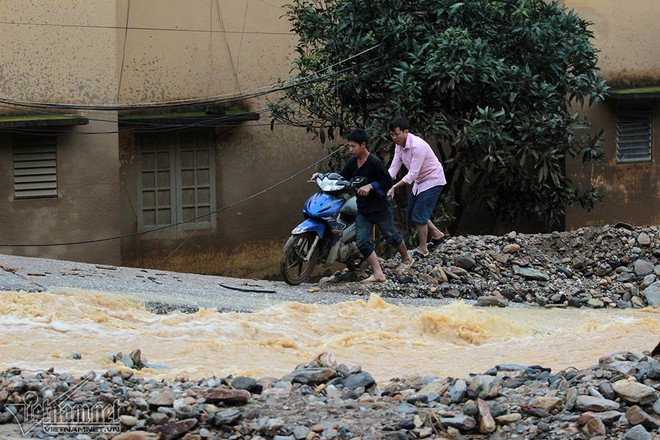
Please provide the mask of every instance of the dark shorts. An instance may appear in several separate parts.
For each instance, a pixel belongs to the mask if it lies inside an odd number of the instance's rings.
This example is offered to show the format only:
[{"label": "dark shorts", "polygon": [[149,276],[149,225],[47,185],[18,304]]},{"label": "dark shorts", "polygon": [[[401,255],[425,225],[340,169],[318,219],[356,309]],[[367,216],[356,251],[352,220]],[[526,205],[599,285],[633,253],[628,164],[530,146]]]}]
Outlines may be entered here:
[{"label": "dark shorts", "polygon": [[403,238],[396,229],[394,224],[392,210],[391,206],[388,206],[387,210],[378,213],[366,214],[358,213],[356,220],[356,243],[363,257],[367,258],[374,250],[374,244],[372,235],[373,225],[377,226],[386,242],[394,247],[399,246],[403,240]]},{"label": "dark shorts", "polygon": [[407,217],[410,222],[421,225],[426,224],[430,219],[432,215],[439,197],[443,189],[443,185],[438,185],[415,195],[411,192],[409,196],[407,211]]}]

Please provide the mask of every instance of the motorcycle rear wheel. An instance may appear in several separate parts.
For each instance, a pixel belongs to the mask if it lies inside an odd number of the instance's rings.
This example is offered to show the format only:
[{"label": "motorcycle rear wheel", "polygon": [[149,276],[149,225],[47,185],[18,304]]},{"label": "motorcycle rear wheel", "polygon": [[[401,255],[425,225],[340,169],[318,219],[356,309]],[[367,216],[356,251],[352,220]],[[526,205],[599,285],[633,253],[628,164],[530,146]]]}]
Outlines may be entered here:
[{"label": "motorcycle rear wheel", "polygon": [[316,246],[309,260],[304,261],[317,235],[313,231],[298,235],[291,235],[284,246],[282,256],[280,262],[280,270],[287,283],[291,285],[298,285],[306,281],[311,275],[318,261],[319,249],[319,245]]}]

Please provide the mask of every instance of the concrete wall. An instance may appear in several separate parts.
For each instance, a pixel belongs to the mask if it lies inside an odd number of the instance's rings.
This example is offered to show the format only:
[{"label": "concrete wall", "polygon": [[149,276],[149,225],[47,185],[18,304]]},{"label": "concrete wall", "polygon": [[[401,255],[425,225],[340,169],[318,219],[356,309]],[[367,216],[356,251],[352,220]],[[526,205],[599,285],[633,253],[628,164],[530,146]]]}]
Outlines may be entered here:
[{"label": "concrete wall", "polygon": [[[591,213],[578,208],[569,209],[566,220],[566,228],[571,229],[586,225],[599,225],[621,221],[637,225],[660,224],[660,163],[658,155],[660,148],[660,99],[652,99],[652,129],[653,137],[651,162],[628,164],[616,163],[616,122],[615,109],[618,101],[608,98],[606,102],[594,108],[586,110],[590,116],[595,130],[605,129],[605,164],[594,166],[586,171],[577,161],[568,164],[568,171],[572,178],[586,186],[595,185],[605,198]],[[637,0],[622,2],[615,0],[566,0],[567,6],[574,9],[584,18],[593,23],[592,28],[595,35],[594,45],[601,51],[599,55],[599,66],[609,86],[614,88],[648,86],[660,86],[660,27],[656,24],[660,13],[660,2]]]},{"label": "concrete wall", "polygon": [[575,9],[579,15],[591,23],[595,38],[595,46],[601,51],[599,55],[599,67],[610,85],[645,83],[649,81],[657,83],[660,77],[660,28],[657,23],[660,12],[660,2],[644,0],[631,0],[624,2],[616,0],[565,0],[564,4],[569,8]]},{"label": "concrete wall", "polygon": [[[278,79],[289,77],[295,38],[283,16],[282,0],[129,0],[25,1],[0,0],[0,15],[6,23],[0,25],[0,95],[17,101],[98,105],[129,105],[207,98],[226,98],[225,106],[260,113],[263,119],[216,128],[217,208],[248,197],[294,174],[325,154],[325,150],[304,131],[280,126],[270,131],[266,100],[275,94],[245,99],[232,98],[271,89]],[[90,125],[66,129],[58,140],[59,198],[48,200],[12,200],[10,134],[0,135],[0,170],[6,181],[0,188],[3,219],[0,243],[49,243],[112,237],[137,232],[137,195],[134,138],[117,125],[117,111],[94,112],[78,110],[72,112],[90,118]],[[189,233],[168,231],[87,245],[28,248],[1,248],[1,252],[66,259],[241,276],[268,276],[276,274],[280,250],[291,229],[301,220],[302,203],[314,189],[305,181],[311,170],[279,188],[219,214],[217,230]],[[0,113],[18,114],[53,113],[57,110],[4,106],[0,106]]]},{"label": "concrete wall", "polygon": [[[116,66],[115,5],[103,0],[51,1],[42,2],[1,0],[0,15],[4,23],[0,27],[0,96],[19,101],[90,104],[116,102]],[[28,244],[86,240],[119,235],[119,178],[117,164],[116,114],[106,112],[74,111],[90,119],[89,125],[63,129],[57,140],[58,197],[50,199],[13,200],[11,134],[0,133],[0,209],[3,215],[0,242]],[[91,262],[120,263],[120,244],[115,241],[73,246],[0,248],[0,252],[21,255],[46,257]],[[0,105],[0,113],[22,114],[53,113],[58,110]],[[111,132],[103,135],[85,135],[99,132]]]},{"label": "concrete wall", "polygon": [[[289,77],[296,37],[292,34],[280,0],[187,0],[184,8],[179,0],[150,0],[132,1],[120,0],[117,4],[118,27],[125,26],[128,18],[128,31],[117,29],[118,48],[126,48],[125,56],[117,58],[121,81],[120,96],[123,103],[137,103],[207,97],[225,98],[224,106],[261,113],[261,120],[218,126],[215,133],[216,165],[216,202],[219,209],[249,197],[291,176],[323,156],[325,151],[302,130],[278,126],[271,132],[266,99],[275,99],[276,95],[244,99],[233,98],[271,89],[278,79]],[[275,190],[218,213],[217,229],[186,232],[163,231],[122,240],[122,262],[126,265],[250,277],[273,276],[277,274],[280,251],[292,228],[302,220],[303,201],[316,189],[304,181],[311,175],[311,170]],[[137,229],[136,148],[132,135],[121,136],[121,189],[122,233],[131,233]]]}]

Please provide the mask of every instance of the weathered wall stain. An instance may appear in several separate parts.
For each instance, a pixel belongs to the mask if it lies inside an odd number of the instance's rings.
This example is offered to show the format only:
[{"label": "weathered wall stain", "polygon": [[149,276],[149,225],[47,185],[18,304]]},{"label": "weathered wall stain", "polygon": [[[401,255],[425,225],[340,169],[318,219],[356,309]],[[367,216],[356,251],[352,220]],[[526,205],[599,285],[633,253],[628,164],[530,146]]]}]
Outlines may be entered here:
[{"label": "weathered wall stain", "polygon": [[214,275],[220,275],[235,277],[262,278],[271,278],[279,276],[278,267],[283,244],[278,241],[265,240],[257,242],[246,243],[222,249],[210,248],[201,248],[193,246],[185,246],[181,249],[173,250],[156,249],[139,255],[128,255],[123,258],[123,263],[128,266],[150,268],[173,271],[188,272],[190,267],[196,267],[195,273]]},{"label": "weathered wall stain", "polygon": [[[595,186],[603,196],[603,202],[596,205],[593,211],[588,212],[578,207],[568,209],[565,226],[570,229],[586,225],[599,225],[621,221],[637,225],[660,224],[660,163],[658,159],[660,124],[660,103],[659,99],[623,100],[619,97],[610,96],[595,108],[576,108],[576,110],[588,113],[593,124],[593,132],[605,129],[604,148],[605,165],[594,165],[592,171],[580,172],[579,159],[567,162],[567,171],[570,177],[584,188]],[[591,22],[595,37],[594,44],[600,51],[598,64],[610,88],[660,87],[660,29],[656,22],[660,14],[660,2],[637,0],[622,2],[614,0],[564,0],[567,6],[576,10],[582,17]],[[639,163],[617,163],[616,138],[617,116],[617,106],[643,102],[650,103],[652,107],[652,161]]]}]

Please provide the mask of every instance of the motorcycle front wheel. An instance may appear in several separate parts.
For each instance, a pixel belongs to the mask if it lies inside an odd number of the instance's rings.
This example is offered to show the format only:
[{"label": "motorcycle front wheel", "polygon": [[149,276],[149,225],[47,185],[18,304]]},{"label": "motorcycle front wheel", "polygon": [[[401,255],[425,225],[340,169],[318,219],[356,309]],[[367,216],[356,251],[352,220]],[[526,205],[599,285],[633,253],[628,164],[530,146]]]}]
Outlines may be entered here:
[{"label": "motorcycle front wheel", "polygon": [[289,238],[284,246],[282,256],[280,262],[280,270],[287,283],[291,285],[298,285],[306,281],[311,275],[318,261],[319,249],[318,243],[308,261],[306,258],[309,251],[316,238],[316,234],[312,232],[308,232],[300,235],[293,235]]}]

